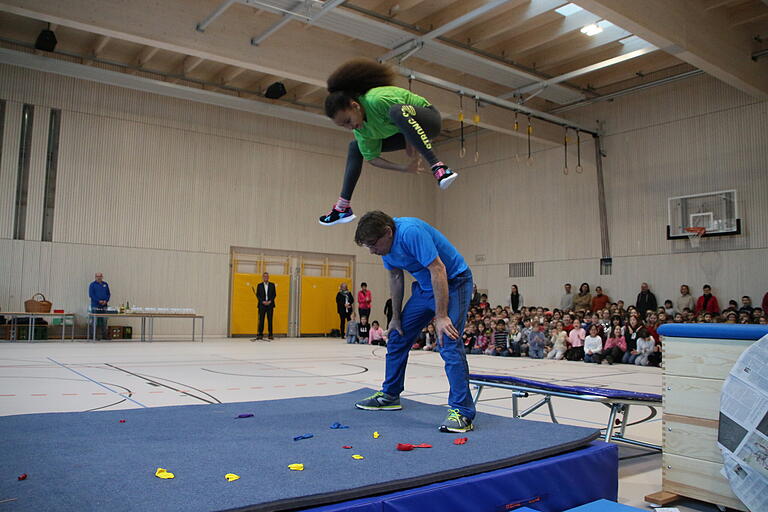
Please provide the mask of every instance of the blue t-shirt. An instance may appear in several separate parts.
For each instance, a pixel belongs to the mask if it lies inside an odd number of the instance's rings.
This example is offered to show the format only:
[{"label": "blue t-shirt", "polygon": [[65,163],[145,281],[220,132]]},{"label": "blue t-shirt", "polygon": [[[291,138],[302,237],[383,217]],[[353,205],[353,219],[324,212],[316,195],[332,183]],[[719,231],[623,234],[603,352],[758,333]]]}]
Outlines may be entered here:
[{"label": "blue t-shirt", "polygon": [[91,300],[91,307],[102,307],[99,303],[100,300],[104,300],[108,302],[111,296],[111,294],[107,282],[103,281],[100,283],[97,281],[93,281],[89,286],[89,296]]},{"label": "blue t-shirt", "polygon": [[395,234],[390,252],[382,257],[384,265],[387,270],[398,269],[406,270],[416,279],[423,290],[432,290],[431,275],[427,267],[439,256],[446,268],[447,277],[449,281],[469,268],[461,255],[453,246],[442,233],[421,219],[408,217],[394,218],[395,226]]}]

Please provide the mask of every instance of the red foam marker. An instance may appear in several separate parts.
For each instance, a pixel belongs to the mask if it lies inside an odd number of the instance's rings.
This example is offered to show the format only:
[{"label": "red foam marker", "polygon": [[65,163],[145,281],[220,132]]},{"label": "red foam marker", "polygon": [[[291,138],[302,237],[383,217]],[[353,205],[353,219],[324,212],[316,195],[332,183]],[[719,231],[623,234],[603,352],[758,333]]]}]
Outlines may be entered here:
[{"label": "red foam marker", "polygon": [[415,448],[432,448],[432,445],[424,443],[420,444],[414,445]]},{"label": "red foam marker", "polygon": [[353,447],[349,445],[345,445],[341,447],[344,449],[350,449]]},{"label": "red foam marker", "polygon": [[124,423],[127,421],[124,419],[119,420],[120,423]]},{"label": "red foam marker", "polygon": [[18,480],[21,481],[27,479],[28,475],[25,473],[24,473],[19,476],[18,475]]},{"label": "red foam marker", "polygon": [[396,447],[397,451],[410,451],[414,449],[415,447],[414,445],[406,443],[398,443]]},{"label": "red foam marker", "polygon": [[456,445],[462,445],[467,443],[468,439],[467,437],[463,437],[465,438],[460,438],[454,439],[453,443]]}]

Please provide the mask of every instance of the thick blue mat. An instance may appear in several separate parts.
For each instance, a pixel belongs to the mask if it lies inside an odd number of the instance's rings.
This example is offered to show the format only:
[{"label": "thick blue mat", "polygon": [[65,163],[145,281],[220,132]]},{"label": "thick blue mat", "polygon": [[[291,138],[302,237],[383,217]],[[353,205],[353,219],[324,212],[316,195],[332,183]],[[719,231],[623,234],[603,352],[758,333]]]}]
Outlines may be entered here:
[{"label": "thick blue mat", "polygon": [[[353,408],[353,402],[374,392],[364,389],[346,394],[270,401],[75,413],[53,413],[0,417],[0,499],[18,498],[8,510],[46,510],[69,511],[98,510],[171,510],[202,511],[243,508],[254,510],[279,510],[317,505],[408,488],[505,467],[560,453],[585,445],[598,436],[597,430],[479,414],[476,431],[467,434],[469,443],[455,446],[452,440],[463,436],[439,433],[436,428],[445,415],[445,408],[404,400],[402,412],[363,411]],[[396,451],[396,443],[430,443],[433,447],[406,452]],[[176,474],[175,480],[163,480],[153,476],[158,466]],[[289,471],[288,464],[304,463],[305,471]],[[236,473],[242,479],[227,483],[225,473]],[[294,436],[312,433],[314,438],[294,441]],[[254,418],[234,419],[243,412],[256,414]],[[346,429],[329,429],[336,422],[350,426]],[[16,478],[24,472],[30,476],[22,482]],[[352,458],[353,453],[365,456],[361,461]],[[382,435],[374,440],[374,430]]]}]

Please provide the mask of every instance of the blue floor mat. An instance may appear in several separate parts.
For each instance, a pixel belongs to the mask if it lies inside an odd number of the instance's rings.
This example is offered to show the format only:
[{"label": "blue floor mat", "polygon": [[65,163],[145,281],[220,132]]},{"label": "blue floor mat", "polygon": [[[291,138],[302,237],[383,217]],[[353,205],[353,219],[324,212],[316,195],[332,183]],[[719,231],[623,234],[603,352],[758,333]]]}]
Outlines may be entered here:
[{"label": "blue floor mat", "polygon": [[[0,499],[17,498],[7,510],[62,511],[105,510],[170,510],[203,511],[247,508],[251,510],[280,510],[319,505],[402,489],[497,469],[552,455],[586,445],[598,436],[598,430],[478,414],[475,431],[463,435],[439,433],[437,427],[446,415],[446,408],[402,399],[402,411],[365,411],[354,409],[353,402],[374,392],[368,388],[345,394],[269,401],[164,407],[117,411],[35,414],[0,417]],[[434,447],[403,451],[396,450],[397,443],[428,443]],[[173,480],[163,480],[154,476],[158,466],[176,474]],[[290,471],[288,465],[301,462],[304,471]],[[240,480],[226,482],[226,473],[239,474]],[[456,446],[454,439],[468,437],[468,443]],[[335,422],[350,428],[330,429]],[[311,438],[293,441],[304,434],[314,434]],[[25,481],[16,480],[21,473],[29,474]],[[238,415],[251,413],[254,417],[238,419]],[[363,455],[358,461],[351,455]]]}]

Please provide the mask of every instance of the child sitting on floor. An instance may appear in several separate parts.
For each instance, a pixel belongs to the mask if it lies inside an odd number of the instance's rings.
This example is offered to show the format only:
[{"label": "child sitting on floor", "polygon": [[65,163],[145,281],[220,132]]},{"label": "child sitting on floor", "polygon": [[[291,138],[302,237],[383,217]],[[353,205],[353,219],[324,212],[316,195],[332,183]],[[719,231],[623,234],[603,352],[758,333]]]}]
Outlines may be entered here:
[{"label": "child sitting on floor", "polygon": [[607,340],[604,349],[605,357],[604,361],[611,365],[615,362],[621,362],[627,349],[626,340],[622,334],[623,328],[619,325],[613,326],[613,331]]},{"label": "child sitting on floor", "polygon": [[597,323],[592,323],[589,328],[589,335],[584,338],[584,362],[601,364],[602,359],[602,339],[599,334],[600,329]]},{"label": "child sitting on floor", "polygon": [[358,343],[358,325],[354,311],[350,315],[350,319],[347,323],[346,328],[346,342],[349,344],[353,344]]},{"label": "child sitting on floor", "polygon": [[368,344],[375,345],[386,346],[386,338],[384,330],[380,326],[378,321],[374,320],[371,325],[371,328],[369,333]]}]

